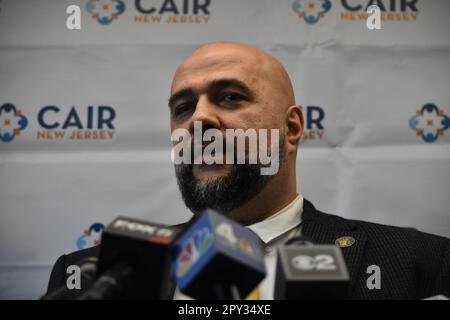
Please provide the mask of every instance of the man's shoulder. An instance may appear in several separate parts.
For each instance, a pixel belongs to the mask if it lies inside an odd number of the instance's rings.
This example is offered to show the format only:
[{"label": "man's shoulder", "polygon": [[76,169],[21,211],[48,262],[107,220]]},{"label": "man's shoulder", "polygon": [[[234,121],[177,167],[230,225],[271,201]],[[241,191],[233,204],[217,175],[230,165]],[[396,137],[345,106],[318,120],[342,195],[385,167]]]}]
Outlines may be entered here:
[{"label": "man's shoulder", "polygon": [[72,252],[72,253],[62,255],[58,258],[53,267],[51,273],[48,285],[47,292],[48,293],[58,288],[64,284],[66,280],[67,276],[66,269],[67,271],[68,266],[75,265],[79,265],[85,261],[88,258],[94,257],[97,258],[99,254],[100,248],[99,244],[96,246],[92,247]]},{"label": "man's shoulder", "polygon": [[[339,243],[339,239],[353,239],[349,246],[343,245],[342,252],[352,277],[352,297],[358,299],[412,299],[428,297],[438,294],[450,295],[450,284],[450,239],[440,236],[422,232],[413,228],[388,225],[366,221],[349,219],[316,210],[309,202],[304,207],[306,220],[304,224],[305,233],[318,243]],[[382,290],[368,290],[366,283],[368,276],[367,271],[369,266],[378,266],[383,275],[383,281]]]},{"label": "man's shoulder", "polygon": [[323,212],[314,208],[311,203],[308,202],[310,215],[315,223],[319,223],[325,225],[330,226],[330,228],[345,230],[358,230],[366,233],[369,238],[385,239],[389,238],[389,243],[396,243],[396,240],[416,242],[420,243],[424,245],[431,243],[441,243],[450,244],[450,239],[445,237],[421,231],[411,227],[405,227],[383,224],[369,221],[346,218],[340,215],[332,214]]},{"label": "man's shoulder", "polygon": [[395,240],[395,237],[406,240],[419,241],[448,242],[450,241],[450,239],[442,236],[421,231],[415,228],[411,227],[405,227],[389,225],[367,221],[355,220],[347,219],[355,224],[359,228],[365,230],[368,234],[386,237],[393,237],[392,241]]},{"label": "man's shoulder", "polygon": [[445,237],[420,231],[414,228],[395,226],[361,220],[349,219],[336,215],[325,213],[317,210],[315,213],[320,223],[327,224],[332,233],[344,235],[359,235],[360,239],[364,239],[364,251],[367,258],[374,257],[379,260],[396,260],[401,258],[407,261],[413,261],[418,269],[429,270],[433,270],[432,266],[435,265],[435,270],[444,264],[450,263],[450,239]]}]

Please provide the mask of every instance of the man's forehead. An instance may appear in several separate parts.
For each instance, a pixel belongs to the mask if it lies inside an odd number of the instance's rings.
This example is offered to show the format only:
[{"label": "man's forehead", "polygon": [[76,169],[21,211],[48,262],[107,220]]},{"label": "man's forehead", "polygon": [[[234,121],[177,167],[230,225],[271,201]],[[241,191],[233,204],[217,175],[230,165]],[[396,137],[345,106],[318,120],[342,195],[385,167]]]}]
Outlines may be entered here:
[{"label": "man's forehead", "polygon": [[257,62],[265,58],[265,53],[261,50],[248,45],[237,43],[212,43],[203,46],[194,51],[184,60],[180,66],[187,65],[197,66],[203,63],[207,64],[224,63],[250,63]]},{"label": "man's forehead", "polygon": [[209,83],[223,79],[236,79],[251,86],[259,76],[261,69],[257,67],[258,65],[252,58],[238,55],[229,55],[217,54],[206,56],[190,57],[180,65],[175,74],[172,85],[172,92],[176,91],[182,88],[189,87],[202,87]]}]

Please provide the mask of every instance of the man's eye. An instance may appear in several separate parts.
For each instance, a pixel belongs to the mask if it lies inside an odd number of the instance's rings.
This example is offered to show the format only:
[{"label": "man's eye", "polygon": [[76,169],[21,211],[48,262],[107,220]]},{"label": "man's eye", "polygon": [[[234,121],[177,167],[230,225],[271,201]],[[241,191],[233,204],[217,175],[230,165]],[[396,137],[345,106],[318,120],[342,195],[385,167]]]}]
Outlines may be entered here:
[{"label": "man's eye", "polygon": [[232,103],[240,102],[241,101],[246,99],[242,96],[242,95],[234,93],[225,93],[220,96],[220,101],[222,101]]},{"label": "man's eye", "polygon": [[190,104],[184,104],[175,108],[174,113],[175,116],[177,117],[182,116],[186,114],[192,110],[192,105]]}]

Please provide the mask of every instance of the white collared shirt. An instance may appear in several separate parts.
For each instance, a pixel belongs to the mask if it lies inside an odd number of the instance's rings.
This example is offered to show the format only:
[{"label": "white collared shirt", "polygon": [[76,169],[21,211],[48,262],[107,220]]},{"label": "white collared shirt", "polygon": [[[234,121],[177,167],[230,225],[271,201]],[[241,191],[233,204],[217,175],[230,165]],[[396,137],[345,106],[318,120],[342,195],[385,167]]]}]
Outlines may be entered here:
[{"label": "white collared shirt", "polygon": [[298,227],[301,223],[302,219],[303,205],[303,198],[301,194],[298,194],[294,200],[283,209],[264,220],[247,227],[256,233],[266,245],[265,247],[266,253],[264,258],[267,272],[266,276],[259,286],[259,295],[261,300],[273,300],[274,296],[274,292],[276,265],[277,256],[275,248],[289,238],[295,235],[299,236],[300,231]]},{"label": "white collared shirt", "polygon": [[[301,225],[303,209],[303,196],[299,193],[296,198],[284,208],[264,220],[247,227],[257,234],[264,243],[266,253],[264,258],[267,272],[266,276],[259,286],[259,298],[266,300],[273,300],[274,293],[276,261],[277,257],[275,248],[282,243],[288,238],[295,235],[299,235],[299,230],[298,226]],[[191,299],[191,298],[181,293],[177,287],[174,294],[174,300],[180,300]]]}]

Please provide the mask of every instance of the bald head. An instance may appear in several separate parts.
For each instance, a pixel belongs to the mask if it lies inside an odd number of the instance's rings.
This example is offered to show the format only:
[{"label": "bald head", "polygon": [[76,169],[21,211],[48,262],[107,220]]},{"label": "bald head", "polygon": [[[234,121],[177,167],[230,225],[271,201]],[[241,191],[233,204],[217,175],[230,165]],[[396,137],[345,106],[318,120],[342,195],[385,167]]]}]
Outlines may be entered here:
[{"label": "bald head", "polygon": [[234,42],[218,42],[204,45],[193,51],[178,67],[173,80],[172,87],[172,93],[182,86],[186,76],[191,77],[198,73],[210,73],[214,71],[223,70],[225,74],[227,69],[241,71],[240,75],[245,77],[251,86],[259,81],[260,89],[271,93],[278,103],[274,105],[280,112],[295,104],[295,99],[292,84],[288,74],[285,69],[278,60],[268,53],[258,48],[246,44]]},{"label": "bald head", "polygon": [[[171,130],[183,129],[195,137],[195,125],[201,123],[203,129],[218,128],[223,134],[230,129],[239,129],[243,132],[253,132],[258,131],[259,142],[253,139],[253,145],[258,145],[259,163],[243,166],[239,164],[224,164],[209,166],[201,164],[188,166],[178,166],[176,171],[179,185],[188,207],[195,212],[203,208],[215,208],[222,212],[228,212],[229,216],[244,224],[249,224],[258,221],[292,201],[296,194],[295,168],[297,146],[303,130],[303,118],[300,108],[296,105],[292,85],[286,70],[273,56],[257,48],[245,44],[230,42],[218,42],[204,45],[192,52],[178,67],[173,79],[169,104],[171,112]],[[259,174],[263,164],[260,157],[268,154],[260,148],[265,145],[270,155],[277,158],[276,165],[279,170],[269,178]],[[214,154],[214,158],[224,158],[223,154],[229,152],[228,147]],[[225,143],[234,142],[233,138],[224,138]],[[255,154],[247,150],[246,159]],[[272,150],[272,144],[280,147]],[[235,152],[228,155],[233,159]],[[214,143],[222,138],[214,138]]]}]

